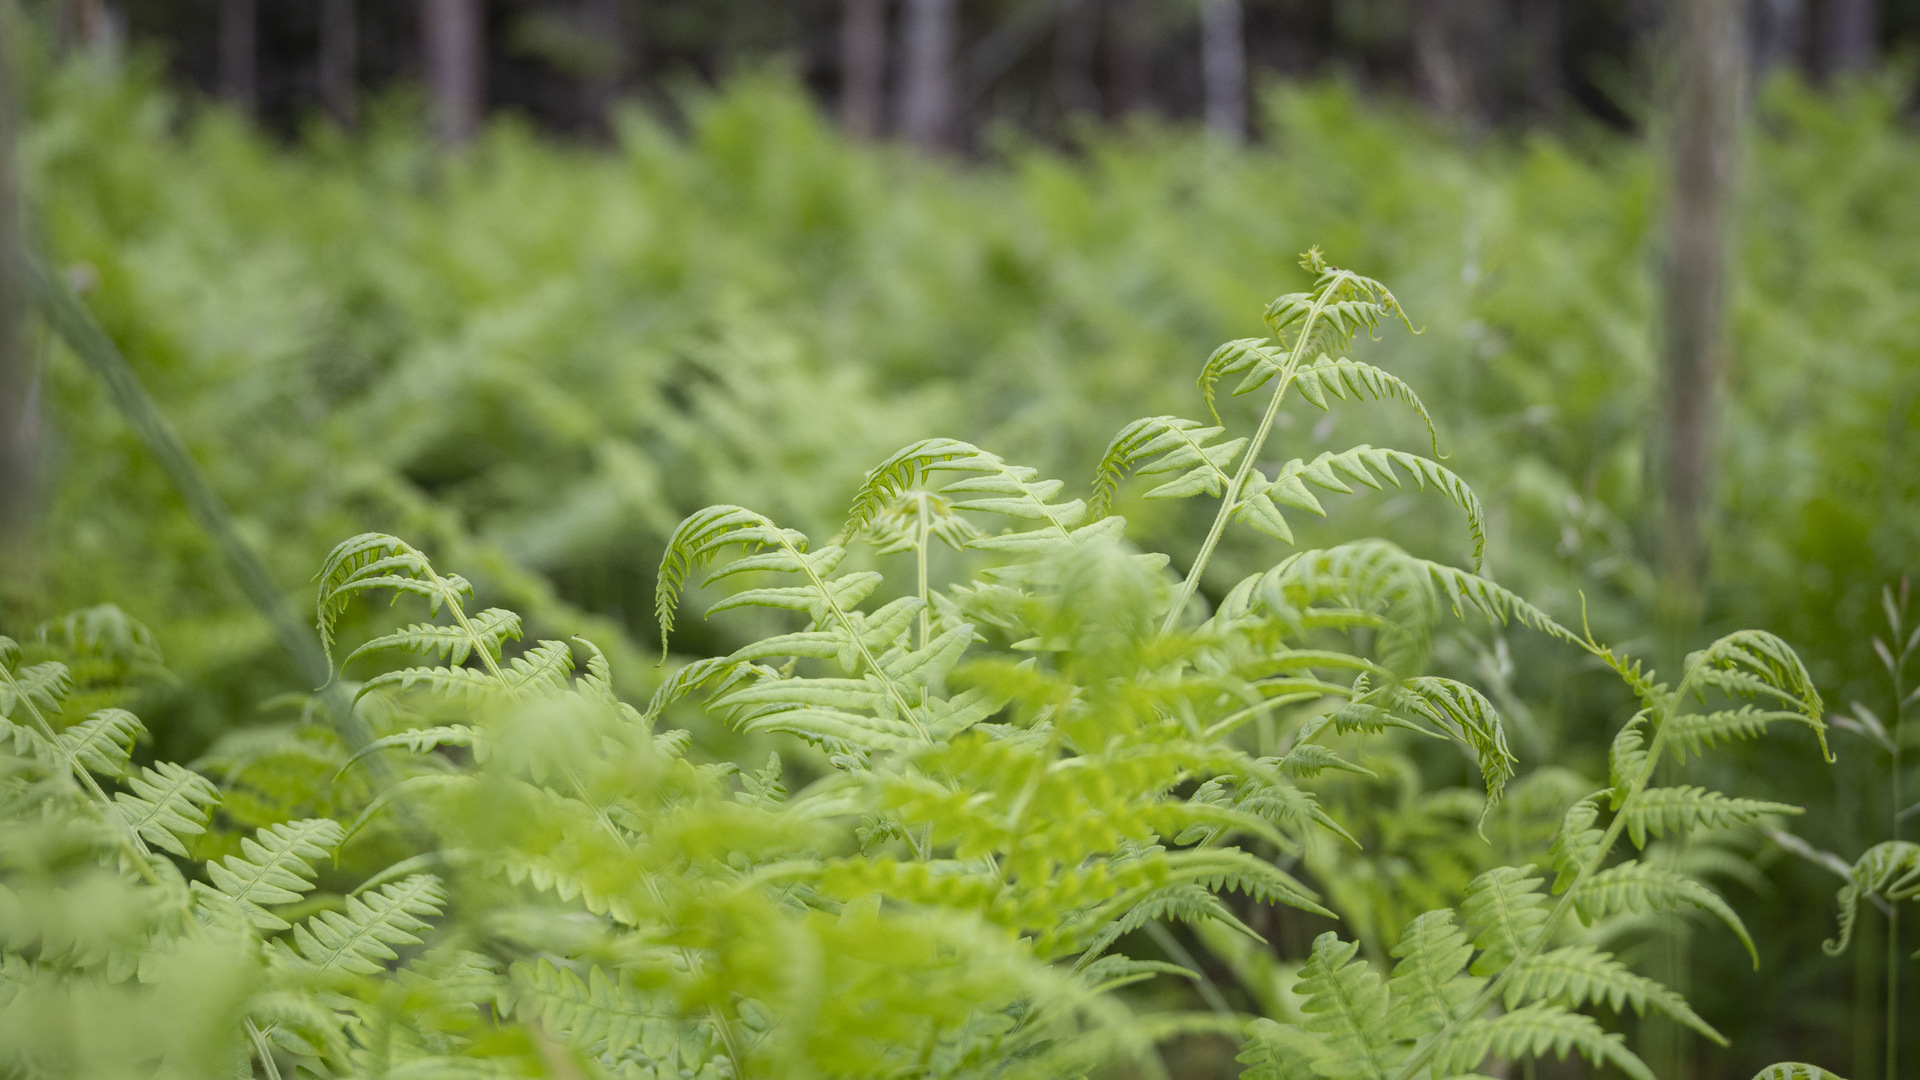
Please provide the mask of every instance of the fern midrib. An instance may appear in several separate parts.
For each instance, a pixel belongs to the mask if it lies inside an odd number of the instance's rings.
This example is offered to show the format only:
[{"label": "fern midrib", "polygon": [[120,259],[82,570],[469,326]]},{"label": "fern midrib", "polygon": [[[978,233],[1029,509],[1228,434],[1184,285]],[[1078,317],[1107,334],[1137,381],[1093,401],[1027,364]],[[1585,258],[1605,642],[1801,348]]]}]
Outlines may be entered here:
[{"label": "fern midrib", "polygon": [[794,559],[815,589],[820,594],[840,625],[847,633],[864,663],[885,688],[888,695],[900,712],[912,725],[923,741],[932,741],[914,708],[910,705],[893,679],[888,676],[827,584],[818,574],[802,552],[781,534],[780,544]]},{"label": "fern midrib", "polygon": [[1321,289],[1303,321],[1295,344],[1279,377],[1279,382],[1259,427],[1247,447],[1222,499],[1220,509],[1159,631],[1162,638],[1171,632],[1197,588],[1198,582],[1233,513],[1246,480],[1275,423],[1286,392],[1292,382],[1300,362],[1311,342],[1318,319],[1338,288],[1355,275],[1341,270],[1336,277]]},{"label": "fern midrib", "polygon": [[[1670,727],[1669,721],[1693,683],[1697,665],[1663,703],[1663,716],[1648,747],[1646,760],[1613,818],[1596,851],[1582,867],[1531,940],[1486,987],[1462,1015],[1468,1017],[1479,1016],[1496,1000],[1521,964],[1539,954],[1573,907],[1580,888],[1609,856],[1627,823],[1628,811],[1636,804],[1658,765]],[[1461,1021],[1451,1020],[1415,1050],[1393,1080],[1411,1080],[1458,1029]]]}]

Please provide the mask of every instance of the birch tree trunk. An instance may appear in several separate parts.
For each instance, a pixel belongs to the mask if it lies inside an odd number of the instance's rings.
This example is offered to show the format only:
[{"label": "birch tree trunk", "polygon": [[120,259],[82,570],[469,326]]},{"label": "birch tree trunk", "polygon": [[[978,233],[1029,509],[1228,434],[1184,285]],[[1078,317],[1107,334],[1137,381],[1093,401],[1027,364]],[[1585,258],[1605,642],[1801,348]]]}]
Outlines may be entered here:
[{"label": "birch tree trunk", "polygon": [[257,0],[221,0],[219,12],[219,84],[221,95],[243,112],[252,113],[257,106]]},{"label": "birch tree trunk", "polygon": [[1738,155],[1737,135],[1743,92],[1742,8],[1736,0],[1684,0],[1677,9],[1680,50],[1672,120],[1665,276],[1664,346],[1659,437],[1660,561],[1669,620],[1689,627],[1697,617],[1703,560],[1703,522],[1710,508],[1716,399],[1727,347],[1724,328],[1731,224],[1730,215]]},{"label": "birch tree trunk", "polygon": [[951,149],[955,138],[957,92],[955,62],[958,32],[957,0],[905,0],[901,52],[902,56],[900,122],[902,134],[913,144],[929,150]]},{"label": "birch tree trunk", "polygon": [[323,107],[336,123],[345,128],[353,128],[357,119],[357,88],[358,36],[356,0],[321,0],[319,36],[319,86]]},{"label": "birch tree trunk", "polygon": [[482,0],[422,0],[422,31],[427,77],[433,104],[435,132],[443,146],[454,147],[466,144],[477,133],[483,104]]},{"label": "birch tree trunk", "polygon": [[1247,96],[1243,31],[1243,12],[1240,0],[1204,0],[1201,9],[1202,49],[1202,77],[1205,101],[1205,120],[1208,128],[1221,138],[1236,144],[1244,141],[1247,130]]},{"label": "birch tree trunk", "polygon": [[840,117],[843,129],[851,137],[865,140],[879,136],[882,125],[886,60],[886,0],[842,0],[840,35]]}]

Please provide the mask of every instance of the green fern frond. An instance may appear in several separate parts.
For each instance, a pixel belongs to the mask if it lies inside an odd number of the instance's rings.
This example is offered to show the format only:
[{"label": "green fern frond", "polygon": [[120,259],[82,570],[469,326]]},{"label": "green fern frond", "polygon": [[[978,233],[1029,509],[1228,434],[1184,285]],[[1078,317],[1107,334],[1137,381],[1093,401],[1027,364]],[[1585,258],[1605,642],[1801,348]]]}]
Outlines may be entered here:
[{"label": "green fern frond", "polygon": [[1148,499],[1184,498],[1200,494],[1222,496],[1232,482],[1228,470],[1248,441],[1242,437],[1214,444],[1225,429],[1174,416],[1156,416],[1133,421],[1116,435],[1097,466],[1090,504],[1090,516],[1098,520],[1109,515],[1120,480],[1130,471],[1149,476],[1180,471],[1180,475],[1151,489],[1143,496]]},{"label": "green fern frond", "polygon": [[263,827],[252,837],[242,839],[240,854],[207,864],[206,871],[216,893],[237,905],[252,926],[267,931],[284,930],[290,924],[264,907],[296,902],[313,887],[314,870],[309,861],[330,856],[345,837],[341,825],[329,819],[309,819]]},{"label": "green fern frond", "polygon": [[1833,760],[1825,740],[1825,712],[1822,698],[1796,652],[1780,638],[1764,631],[1744,630],[1722,637],[1707,648],[1686,658],[1687,681],[1695,685],[1710,686],[1733,696],[1772,698],[1799,711],[1819,738],[1822,752],[1829,762]]},{"label": "green fern frond", "polygon": [[1235,397],[1258,390],[1284,369],[1289,352],[1262,338],[1245,338],[1226,342],[1213,351],[1205,362],[1197,381],[1209,411],[1217,425],[1221,421],[1216,405],[1215,384],[1228,375],[1247,373],[1241,384],[1232,392]]},{"label": "green fern frond", "polygon": [[1604,830],[1596,828],[1599,812],[1599,798],[1605,791],[1576,801],[1567,810],[1551,844],[1550,853],[1556,876],[1551,890],[1556,894],[1564,892],[1586,867],[1593,865],[1603,856],[1602,848],[1606,841]]},{"label": "green fern frond", "polygon": [[969,443],[947,438],[931,438],[918,441],[900,449],[869,471],[853,503],[836,543],[844,544],[862,533],[893,504],[937,472],[996,471],[1001,464],[997,458]]},{"label": "green fern frond", "polygon": [[512,1008],[516,1016],[536,1022],[582,1049],[597,1050],[617,1057],[648,1040],[649,1028],[676,1028],[678,1018],[637,991],[618,983],[597,965],[588,965],[584,981],[575,971],[558,966],[543,958],[534,963],[516,962],[511,966]]},{"label": "green fern frond", "polygon": [[1323,355],[1313,363],[1298,369],[1294,377],[1294,385],[1303,398],[1323,411],[1329,410],[1327,396],[1344,402],[1350,395],[1357,400],[1398,400],[1412,408],[1425,425],[1435,457],[1440,457],[1435,426],[1427,408],[1410,386],[1398,377],[1372,365],[1344,358],[1335,359]]},{"label": "green fern frond", "polygon": [[1487,793],[1487,800],[1481,816],[1482,826],[1487,816],[1499,803],[1517,760],[1508,747],[1502,721],[1496,709],[1478,690],[1454,680],[1422,675],[1393,686],[1388,697],[1396,708],[1413,713],[1470,749],[1476,755]]},{"label": "green fern frond", "polygon": [[204,833],[208,817],[207,808],[219,804],[220,792],[200,774],[169,762],[161,762],[152,767],[144,767],[126,779],[131,791],[114,794],[115,805],[134,833],[147,842],[183,858],[188,854],[183,839]]},{"label": "green fern frond", "polygon": [[1863,854],[1851,869],[1848,882],[1837,894],[1839,916],[1837,937],[1823,943],[1823,950],[1829,955],[1837,956],[1844,952],[1850,943],[1859,903],[1866,898],[1874,895],[1893,902],[1920,895],[1920,845],[1905,841],[1887,841],[1876,845]]},{"label": "green fern frond", "polygon": [[504,641],[521,639],[521,618],[514,612],[496,608],[489,608],[468,617],[468,626],[449,626],[427,623],[412,624],[399,631],[370,640],[349,654],[340,664],[343,669],[360,657],[387,651],[414,652],[437,656],[451,666],[458,667],[477,652],[483,652],[497,661],[501,658]]},{"label": "green fern frond", "polygon": [[649,723],[657,719],[668,706],[695,690],[717,680],[716,696],[744,681],[756,678],[777,678],[779,673],[769,668],[724,657],[707,657],[687,664],[678,669],[661,684],[651,697],[643,715]]},{"label": "green fern frond", "polygon": [[1590,1001],[1606,1003],[1617,1013],[1629,1004],[1643,1017],[1651,1006],[1720,1045],[1728,1045],[1726,1038],[1699,1017],[1680,994],[1645,976],[1635,974],[1610,954],[1586,945],[1574,945],[1535,954],[1514,964],[1503,992],[1505,1005],[1510,1011],[1526,1001],[1560,1001],[1573,1008]]},{"label": "green fern frond", "polygon": [[1610,1065],[1636,1080],[1657,1080],[1652,1071],[1626,1047],[1623,1036],[1607,1032],[1594,1019],[1551,1004],[1533,1003],[1494,1017],[1474,1020],[1460,1027],[1445,1052],[1455,1070],[1472,1067],[1490,1055],[1500,1060],[1544,1057],[1550,1052],[1563,1060],[1575,1050],[1597,1066]]},{"label": "green fern frond", "polygon": [[1389,1005],[1389,990],[1364,960],[1355,960],[1359,945],[1342,941],[1330,930],[1315,939],[1309,961],[1302,967],[1295,991],[1305,999],[1301,1010],[1308,1016],[1304,1029],[1324,1036],[1319,1065],[1323,1075],[1384,1080],[1400,1055],[1393,1039],[1386,1034],[1385,1021]]},{"label": "green fern frond", "polygon": [[1754,1076],[1751,1080],[1844,1080],[1837,1075],[1817,1066],[1795,1062],[1783,1062],[1769,1066]]},{"label": "green fern frond", "polygon": [[1648,752],[1646,727],[1649,713],[1642,711],[1629,719],[1616,734],[1609,747],[1608,758],[1611,793],[1610,807],[1617,810],[1624,802],[1634,786],[1645,776]]},{"label": "green fern frond", "polygon": [[87,719],[59,733],[59,739],[66,752],[71,758],[98,775],[114,778],[122,776],[129,767],[132,748],[146,730],[139,718],[124,709],[111,708],[96,712]]},{"label": "green fern frond", "polygon": [[1479,928],[1473,943],[1482,952],[1469,969],[1476,976],[1499,975],[1523,952],[1533,947],[1548,916],[1548,899],[1539,891],[1544,879],[1533,875],[1535,867],[1526,865],[1518,867],[1499,867],[1481,874],[1470,882],[1459,909],[1464,923]]},{"label": "green fern frond", "polygon": [[1704,756],[1705,751],[1721,744],[1754,739],[1764,734],[1771,723],[1782,721],[1805,723],[1807,718],[1799,711],[1765,710],[1747,704],[1737,709],[1676,715],[1667,721],[1669,744],[1676,760],[1684,761],[1687,755]]},{"label": "green fern frond", "polygon": [[37,709],[47,713],[58,713],[61,704],[72,691],[72,679],[68,667],[56,661],[46,661],[16,670],[18,647],[11,639],[0,639],[10,648],[0,652],[0,719],[17,722],[17,712],[22,709],[30,713]]},{"label": "green fern frond", "polygon": [[1636,848],[1644,848],[1648,836],[1680,835],[1696,829],[1723,829],[1754,823],[1769,815],[1803,813],[1803,808],[1775,802],[1730,797],[1700,787],[1680,786],[1660,788],[1646,788],[1622,812],[1626,818],[1626,830]]},{"label": "green fern frond", "polygon": [[392,946],[419,943],[418,932],[429,927],[425,919],[439,915],[446,896],[438,878],[431,875],[417,875],[344,900],[344,911],[323,911],[294,926],[292,947],[275,942],[279,957],[313,977],[336,973],[375,974],[385,969],[385,963],[398,957]]},{"label": "green fern frond", "polygon": [[1743,922],[1725,901],[1705,885],[1676,871],[1630,860],[1593,874],[1573,893],[1573,901],[1581,917],[1588,922],[1615,912],[1662,912],[1676,910],[1683,906],[1697,907],[1716,916],[1732,930],[1746,948],[1757,968],[1758,962],[1757,950]]},{"label": "green fern frond", "polygon": [[1249,1025],[1246,1040],[1235,1060],[1248,1067],[1241,1073],[1241,1080],[1314,1080],[1318,1077],[1341,1074],[1323,1072],[1317,1067],[1321,1057],[1321,1042],[1294,1025],[1283,1025],[1266,1018],[1258,1018]]},{"label": "green fern frond", "polygon": [[484,736],[472,726],[460,724],[453,724],[408,730],[374,740],[354,753],[339,770],[343,773],[364,758],[388,749],[404,749],[416,754],[426,753],[441,746],[474,747],[476,760],[483,762],[487,759]]},{"label": "green fern frond", "polygon": [[1384,1021],[1388,1033],[1399,1039],[1416,1039],[1464,1018],[1469,1005],[1484,984],[1483,978],[1461,977],[1474,951],[1464,932],[1455,925],[1452,911],[1434,910],[1421,915],[1408,924],[1390,954],[1397,958],[1387,985],[1394,1000]]},{"label": "green fern frond", "polygon": [[1430,459],[1406,452],[1362,444],[1341,452],[1325,451],[1310,462],[1296,458],[1284,464],[1270,480],[1257,468],[1250,475],[1235,510],[1236,519],[1284,542],[1292,543],[1292,533],[1279,508],[1284,506],[1325,517],[1325,510],[1308,485],[1340,494],[1352,494],[1355,483],[1380,491],[1388,484],[1401,489],[1405,485],[1397,469],[1404,470],[1421,490],[1431,485],[1466,513],[1473,546],[1473,565],[1478,568],[1486,546],[1484,512],[1478,497],[1457,474]]},{"label": "green fern frond", "polygon": [[[318,575],[318,630],[330,665],[337,621],[349,602],[358,594],[369,590],[383,589],[419,595],[428,600],[430,614],[438,614],[443,605],[465,624],[463,601],[472,595],[472,585],[459,575],[442,575],[435,571],[426,555],[401,539],[385,534],[365,533],[343,542],[332,550]],[[475,634],[471,647],[484,650],[486,640]]]}]

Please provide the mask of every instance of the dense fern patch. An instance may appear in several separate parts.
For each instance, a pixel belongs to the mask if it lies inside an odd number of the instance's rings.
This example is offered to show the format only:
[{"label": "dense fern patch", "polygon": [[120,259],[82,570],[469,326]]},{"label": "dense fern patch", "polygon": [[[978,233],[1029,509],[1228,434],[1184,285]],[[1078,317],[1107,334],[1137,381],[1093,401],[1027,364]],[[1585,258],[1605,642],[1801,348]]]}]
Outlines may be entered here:
[{"label": "dense fern patch", "polygon": [[[1635,1079],[1654,1075],[1611,1025],[1623,1009],[1664,1014],[1713,1041],[1721,1037],[1680,995],[1582,937],[1583,924],[1680,909],[1703,910],[1754,950],[1737,911],[1659,843],[1765,821],[1797,808],[1655,779],[1661,763],[1793,722],[1825,736],[1822,700],[1792,649],[1763,631],[1734,633],[1689,656],[1671,682],[1480,575],[1370,539],[1286,554],[1207,604],[1200,583],[1226,529],[1291,542],[1290,516],[1328,513],[1318,495],[1413,484],[1457,507],[1477,557],[1485,512],[1466,482],[1433,458],[1366,445],[1278,463],[1265,456],[1290,393],[1322,409],[1355,395],[1399,401],[1432,427],[1415,391],[1385,371],[1335,355],[1400,311],[1385,285],[1329,264],[1315,251],[1303,260],[1314,284],[1267,307],[1270,340],[1230,342],[1206,362],[1200,386],[1244,372],[1236,393],[1270,395],[1251,433],[1164,415],[1127,425],[1098,466],[1090,496],[954,438],[916,441],[871,470],[839,532],[825,544],[740,505],[699,510],[673,531],[660,566],[655,613],[667,638],[689,593],[710,597],[708,616],[758,608],[774,632],[673,672],[643,709],[618,696],[607,656],[588,639],[522,641],[523,621],[403,538],[367,533],[339,544],[318,573],[318,627],[337,682],[273,735],[230,741],[197,766],[135,763],[144,725],[102,696],[152,645],[121,619],[117,661],[77,684],[82,636],[50,626],[33,642],[0,639],[1,849],[0,1069],[19,1076],[1076,1077],[1108,1063],[1160,1076],[1156,1046],[1177,1034],[1229,1034],[1255,1080],[1468,1078],[1491,1063],[1574,1053]],[[1472,760],[1484,792],[1450,829],[1464,845],[1544,813],[1559,820],[1538,864],[1489,857],[1456,897],[1401,921],[1346,889],[1368,855],[1354,825],[1328,809],[1333,779],[1395,767],[1404,740],[1444,740]],[[1611,669],[1640,705],[1616,732],[1604,785],[1541,769],[1521,779],[1505,719],[1486,692],[1428,671],[1436,629],[1455,618],[1522,627]],[[1157,478],[1147,498],[1215,500],[1207,539],[1185,560],[1132,547],[1113,497],[1137,473]],[[1209,978],[1165,930],[1186,923],[1271,1016],[1156,1008],[1141,983]],[[1319,935],[1285,995],[1257,985],[1269,948],[1248,918],[1270,904],[1352,922]],[[695,703],[719,723],[791,740],[757,769],[700,758],[667,718]],[[344,649],[342,616],[365,598],[424,600],[426,618]],[[1910,897],[1914,862],[1903,849],[1865,863],[1849,896]],[[1763,1077],[1825,1076],[1812,1066],[1780,1065]],[[910,557],[904,584],[878,569]]]}]

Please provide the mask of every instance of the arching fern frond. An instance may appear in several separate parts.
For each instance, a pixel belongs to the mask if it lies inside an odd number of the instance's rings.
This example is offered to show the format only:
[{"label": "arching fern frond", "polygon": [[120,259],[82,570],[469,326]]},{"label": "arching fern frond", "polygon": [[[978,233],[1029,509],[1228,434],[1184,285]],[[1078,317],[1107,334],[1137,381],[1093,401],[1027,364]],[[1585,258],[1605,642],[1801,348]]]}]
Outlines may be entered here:
[{"label": "arching fern frond", "polygon": [[1294,536],[1279,508],[1284,506],[1325,517],[1325,509],[1309,487],[1350,495],[1355,483],[1380,491],[1388,484],[1398,488],[1405,487],[1396,466],[1408,473],[1417,488],[1433,487],[1466,512],[1473,549],[1473,563],[1477,569],[1486,547],[1484,511],[1478,497],[1458,475],[1434,461],[1408,452],[1362,444],[1341,452],[1325,451],[1310,462],[1297,458],[1285,463],[1271,479],[1257,469],[1251,473],[1235,510],[1236,519],[1289,544]]},{"label": "arching fern frond", "polygon": [[1628,836],[1637,848],[1644,848],[1647,837],[1682,834],[1698,829],[1723,829],[1756,822],[1770,815],[1803,813],[1803,808],[1775,802],[1730,797],[1700,787],[1679,786],[1646,789],[1624,812]]},{"label": "arching fern frond", "polygon": [[109,708],[97,712],[85,720],[59,733],[59,740],[72,759],[96,774],[117,779],[127,771],[133,746],[147,731],[141,721],[125,709]]},{"label": "arching fern frond", "polygon": [[1179,472],[1179,476],[1150,489],[1143,497],[1150,499],[1182,498],[1205,493],[1216,497],[1224,494],[1231,482],[1230,468],[1247,441],[1244,437],[1213,443],[1226,429],[1172,416],[1156,416],[1133,421],[1116,435],[1097,466],[1090,504],[1090,515],[1098,520],[1109,515],[1120,480],[1131,470],[1143,476]]},{"label": "arching fern frond", "polygon": [[647,1038],[650,1029],[666,1028],[671,1034],[678,1018],[670,1009],[663,1009],[635,990],[617,982],[597,965],[589,965],[584,980],[575,972],[543,958],[534,963],[517,962],[511,966],[512,1007],[516,1015],[540,1022],[547,1030],[560,1033],[572,1044],[618,1057]]},{"label": "arching fern frond", "polygon": [[[473,594],[470,582],[456,574],[442,575],[435,571],[426,555],[405,541],[387,534],[365,533],[343,542],[332,550],[318,575],[318,625],[323,647],[331,664],[335,628],[348,603],[359,593],[379,588],[422,596],[428,601],[430,614],[438,614],[443,606],[455,613],[473,649],[486,650],[488,640],[473,631],[464,614],[463,602]],[[422,652],[432,646],[421,645]]]},{"label": "arching fern frond", "polygon": [[1303,398],[1323,411],[1329,410],[1328,397],[1344,401],[1351,395],[1355,400],[1398,400],[1412,408],[1425,426],[1435,457],[1444,457],[1439,450],[1436,429],[1427,408],[1410,386],[1398,377],[1372,365],[1344,358],[1335,359],[1323,355],[1313,363],[1298,369],[1294,377],[1294,385]]},{"label": "arching fern frond", "polygon": [[1746,948],[1757,968],[1758,962],[1757,950],[1743,922],[1730,906],[1707,886],[1679,872],[1632,859],[1593,874],[1573,893],[1573,901],[1582,918],[1588,921],[1616,912],[1667,912],[1686,906],[1697,907],[1714,915],[1732,930]]},{"label": "arching fern frond", "polygon": [[1604,1002],[1617,1013],[1629,1005],[1643,1017],[1651,1006],[1723,1047],[1728,1040],[1698,1016],[1681,995],[1651,979],[1634,973],[1610,954],[1586,945],[1574,945],[1538,953],[1517,962],[1503,993],[1505,1007],[1511,1010],[1528,1001],[1561,1002],[1573,1008],[1587,1002]]},{"label": "arching fern frond", "polygon": [[438,656],[450,665],[458,667],[477,651],[499,658],[505,641],[521,639],[521,618],[514,612],[491,607],[468,617],[467,626],[450,626],[427,623],[412,624],[402,630],[370,640],[353,651],[341,663],[342,669],[361,657],[387,651],[415,652]]},{"label": "arching fern frond", "polygon": [[1545,1057],[1549,1052],[1562,1059],[1576,1051],[1597,1066],[1610,1065],[1636,1080],[1656,1080],[1655,1074],[1626,1047],[1623,1036],[1605,1031],[1594,1019],[1551,1004],[1533,1003],[1494,1017],[1474,1020],[1462,1026],[1451,1039],[1445,1053],[1455,1071],[1473,1067],[1490,1055],[1502,1060]]},{"label": "arching fern frond", "polygon": [[1869,897],[1879,897],[1893,903],[1920,895],[1920,845],[1905,841],[1887,841],[1876,845],[1863,854],[1852,867],[1848,882],[1837,894],[1839,916],[1837,937],[1823,943],[1823,950],[1829,955],[1838,956],[1846,950],[1850,942],[1860,902]]},{"label": "arching fern frond", "polygon": [[161,762],[151,767],[144,767],[127,779],[128,791],[114,795],[115,804],[133,832],[149,843],[181,857],[188,855],[184,839],[204,833],[208,818],[207,808],[219,804],[220,794],[209,781],[192,771],[169,762]]}]

